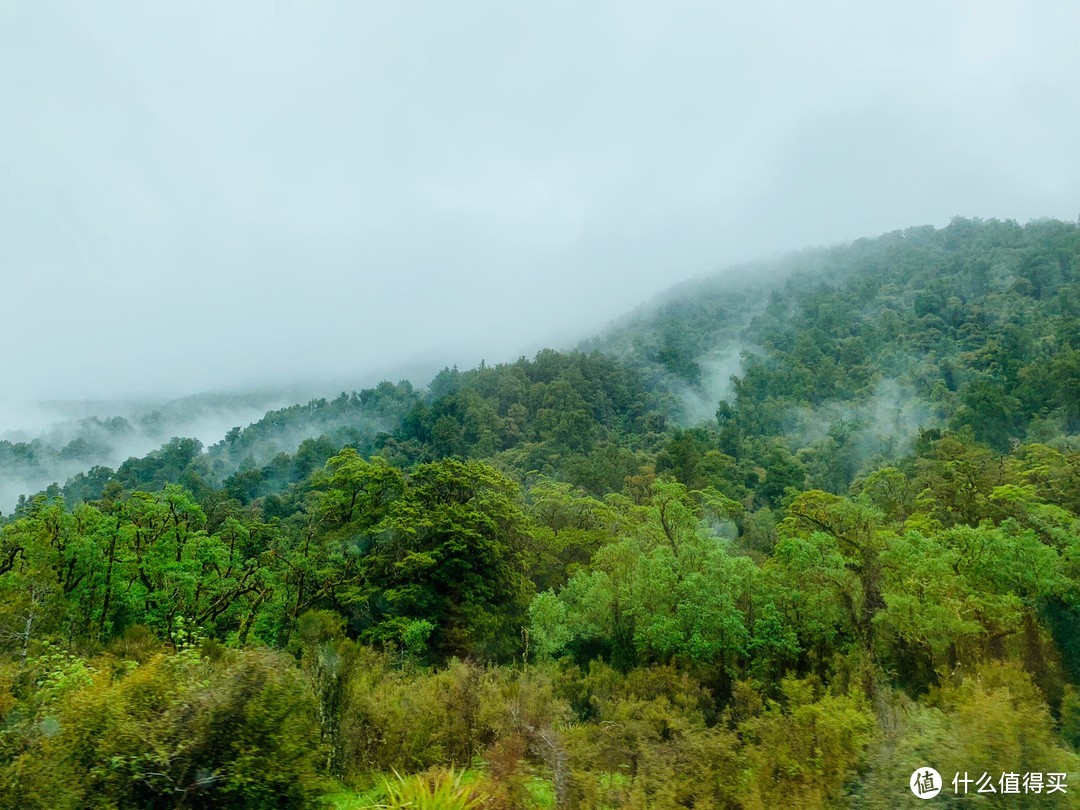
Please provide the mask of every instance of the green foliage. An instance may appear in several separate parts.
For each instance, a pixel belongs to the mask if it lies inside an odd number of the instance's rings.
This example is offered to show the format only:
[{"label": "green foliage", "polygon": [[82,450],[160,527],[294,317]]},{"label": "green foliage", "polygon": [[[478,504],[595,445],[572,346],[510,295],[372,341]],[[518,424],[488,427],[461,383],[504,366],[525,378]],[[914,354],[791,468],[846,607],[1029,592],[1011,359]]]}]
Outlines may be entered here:
[{"label": "green foliage", "polygon": [[419,620],[432,624],[429,647],[441,655],[504,655],[517,646],[516,638],[510,647],[505,643],[525,614],[531,587],[523,572],[527,527],[516,485],[492,467],[477,461],[446,460],[419,465],[408,478],[403,496],[390,504],[362,561],[362,587],[348,599],[371,620],[361,636],[377,642],[403,638],[408,631],[414,644]]},{"label": "green foliage", "polygon": [[297,673],[274,654],[251,652],[212,662],[192,653],[155,657],[140,666],[102,659],[93,669],[73,661],[50,669],[32,703],[33,714],[5,733],[5,749],[18,751],[0,786],[4,805],[32,807],[153,806],[182,801],[190,806],[247,807],[308,806],[321,787],[317,772],[317,739],[310,699]]},{"label": "green foliage", "polygon": [[[931,763],[946,778],[946,793],[952,793],[951,775],[969,773],[974,779],[987,772],[997,778],[1001,773],[1058,772],[1069,773],[1069,782],[1080,766],[1080,759],[1053,734],[1053,723],[1040,692],[1027,673],[1015,664],[994,663],[977,668],[966,677],[947,684],[920,705],[901,700],[893,711],[894,721],[870,753],[869,772],[862,792],[883,806],[889,802],[908,801],[907,784],[911,762]],[[1009,797],[1012,807],[1045,807],[1047,796],[1022,794]]]},{"label": "green foliage", "polygon": [[[210,448],[180,437],[113,470],[96,466],[21,502],[0,531],[0,805],[29,807],[310,806],[321,792],[341,806],[661,808],[880,807],[906,803],[910,769],[1067,772],[1076,781],[1080,718],[1080,455],[1076,448],[1080,229],[1071,224],[955,221],[945,229],[916,228],[756,269],[753,284],[718,280],[678,289],[582,350],[439,374],[423,392],[403,382],[275,411]],[[0,467],[41,477],[57,462],[89,465],[97,452],[136,428],[122,420],[85,424],[66,446],[0,441]]]},{"label": "green foliage", "polygon": [[395,774],[395,778],[384,778],[378,803],[369,806],[391,810],[410,808],[417,810],[475,810],[483,806],[483,799],[468,782],[463,773],[452,770],[437,770],[408,777]]},{"label": "green foliage", "polygon": [[820,694],[820,684],[813,680],[797,680],[788,677],[779,683],[780,700],[768,702],[763,712],[740,723],[740,731],[752,744],[748,757],[753,776],[749,783],[750,795],[745,799],[748,807],[774,807],[788,803],[800,807],[825,807],[842,797],[846,783],[853,776],[874,733],[875,721],[866,700],[859,694],[845,695]]}]

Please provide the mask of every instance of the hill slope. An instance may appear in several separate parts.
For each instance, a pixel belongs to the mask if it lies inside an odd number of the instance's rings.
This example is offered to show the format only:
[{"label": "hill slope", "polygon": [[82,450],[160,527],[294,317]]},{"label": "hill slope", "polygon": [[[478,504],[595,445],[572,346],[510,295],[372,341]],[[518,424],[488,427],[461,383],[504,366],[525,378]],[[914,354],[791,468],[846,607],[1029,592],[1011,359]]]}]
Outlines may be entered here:
[{"label": "hill slope", "polygon": [[[1075,224],[954,221],[947,229],[916,228],[679,287],[578,349],[464,371],[445,369],[422,392],[405,382],[277,410],[208,448],[182,437],[114,469],[97,467],[22,503],[0,526],[0,699],[7,717],[0,739],[0,805],[147,806],[193,801],[238,806],[314,806],[333,783],[361,807],[394,802],[393,794],[438,790],[498,807],[881,807],[906,799],[911,770],[932,763],[950,788],[952,773],[1032,773],[1072,785],[1080,775],[1080,231]],[[1043,795],[1018,793],[1015,806],[1040,806]]]}]

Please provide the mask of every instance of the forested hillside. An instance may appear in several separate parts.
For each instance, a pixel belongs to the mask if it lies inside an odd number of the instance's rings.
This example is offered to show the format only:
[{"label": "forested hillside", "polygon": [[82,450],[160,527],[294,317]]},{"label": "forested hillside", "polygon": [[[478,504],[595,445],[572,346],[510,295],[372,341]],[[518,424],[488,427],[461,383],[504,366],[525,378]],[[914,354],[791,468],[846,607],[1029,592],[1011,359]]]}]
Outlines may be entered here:
[{"label": "forested hillside", "polygon": [[[278,390],[206,393],[165,400],[55,401],[13,408],[17,412],[6,418],[0,416],[0,512],[10,512],[19,498],[96,466],[116,466],[131,456],[141,456],[175,436],[211,438],[215,441],[233,425],[248,422],[274,408],[297,401],[299,388],[288,387]],[[283,449],[294,451],[300,440],[326,431],[312,422],[303,426],[307,434],[279,436]],[[7,418],[20,426],[11,430]],[[362,422],[353,413],[350,423]]]},{"label": "forested hillside", "polygon": [[1006,807],[1074,806],[1080,774],[1080,229],[1073,223],[957,220],[944,229],[918,228],[742,268],[675,288],[573,351],[546,350],[511,363],[441,371],[424,390],[402,382],[277,410],[208,447],[182,437],[114,469],[97,465],[24,500],[0,525],[0,806],[37,807],[883,808],[907,801],[912,770],[934,766],[947,782],[939,801],[955,801],[952,774],[1066,774],[1068,793],[1017,792]]}]

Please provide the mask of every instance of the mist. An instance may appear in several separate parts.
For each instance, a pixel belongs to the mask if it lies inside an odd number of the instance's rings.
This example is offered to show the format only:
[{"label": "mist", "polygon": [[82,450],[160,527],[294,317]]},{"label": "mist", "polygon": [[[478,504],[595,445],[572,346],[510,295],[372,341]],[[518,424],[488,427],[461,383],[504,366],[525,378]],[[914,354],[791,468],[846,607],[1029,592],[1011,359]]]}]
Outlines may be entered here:
[{"label": "mist", "polygon": [[71,476],[97,465],[115,468],[129,457],[140,457],[176,436],[195,438],[205,445],[218,441],[230,428],[255,422],[269,410],[292,403],[302,394],[297,388],[277,391],[251,391],[242,393],[193,396],[171,401],[142,400],[60,401],[34,403],[6,416],[8,421],[22,426],[0,433],[0,511],[11,512],[19,496],[39,492],[54,483],[63,485]]},{"label": "mist", "polygon": [[[0,432],[49,428],[34,403],[49,400],[169,399],[204,391],[299,387],[301,391],[350,390],[379,377],[402,378],[410,369],[504,361],[546,345],[571,345],[674,282],[764,255],[963,216],[1073,219],[1080,208],[1080,112],[1070,100],[1080,71],[1080,7],[1073,3],[756,4],[550,3],[526,7],[493,2],[264,4],[254,3],[97,4],[10,2],[0,5],[0,92],[5,100],[0,138],[0,343],[5,348]],[[731,358],[719,357],[713,378],[727,380]]]}]

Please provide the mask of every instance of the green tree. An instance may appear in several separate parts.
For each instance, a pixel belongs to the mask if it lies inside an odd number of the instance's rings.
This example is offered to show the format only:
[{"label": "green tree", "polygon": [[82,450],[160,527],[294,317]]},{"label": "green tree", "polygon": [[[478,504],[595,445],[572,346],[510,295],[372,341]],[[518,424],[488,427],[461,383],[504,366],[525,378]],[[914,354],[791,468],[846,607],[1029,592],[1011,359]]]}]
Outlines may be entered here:
[{"label": "green tree", "polygon": [[493,467],[478,461],[445,460],[421,465],[408,477],[403,495],[391,504],[369,551],[362,557],[363,583],[348,599],[358,615],[370,617],[362,637],[383,642],[397,641],[412,621],[424,619],[437,627],[431,637],[431,650],[443,655],[506,656],[519,646],[517,628],[522,626],[531,588],[525,574],[528,527],[517,486]]}]

